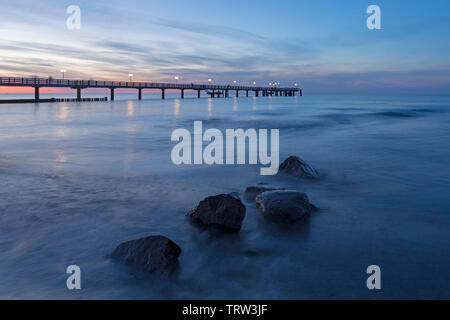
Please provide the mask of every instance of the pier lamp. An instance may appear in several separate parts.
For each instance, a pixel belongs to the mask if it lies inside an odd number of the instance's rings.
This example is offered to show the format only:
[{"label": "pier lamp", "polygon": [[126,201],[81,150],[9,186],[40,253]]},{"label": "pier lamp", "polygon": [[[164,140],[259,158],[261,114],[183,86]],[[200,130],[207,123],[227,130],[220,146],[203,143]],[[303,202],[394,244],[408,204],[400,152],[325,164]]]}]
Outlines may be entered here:
[{"label": "pier lamp", "polygon": [[210,83],[212,82],[212,79],[210,79],[206,80]]},{"label": "pier lamp", "polygon": [[173,78],[177,81],[175,82],[178,83],[179,77],[180,76],[176,76]]},{"label": "pier lamp", "polygon": [[295,83],[294,86],[297,87],[298,85],[298,83]]},{"label": "pier lamp", "polygon": [[256,84],[256,82],[253,82],[254,87]]},{"label": "pier lamp", "polygon": [[65,77],[65,73],[68,71],[64,69],[62,69],[60,71],[62,74],[63,81]]},{"label": "pier lamp", "polygon": [[269,83],[269,86],[272,86],[272,83]]},{"label": "pier lamp", "polygon": [[238,82],[235,80],[232,82],[235,84]]},{"label": "pier lamp", "polygon": [[129,73],[131,74],[128,74],[130,81],[131,82],[132,82],[133,74]]}]

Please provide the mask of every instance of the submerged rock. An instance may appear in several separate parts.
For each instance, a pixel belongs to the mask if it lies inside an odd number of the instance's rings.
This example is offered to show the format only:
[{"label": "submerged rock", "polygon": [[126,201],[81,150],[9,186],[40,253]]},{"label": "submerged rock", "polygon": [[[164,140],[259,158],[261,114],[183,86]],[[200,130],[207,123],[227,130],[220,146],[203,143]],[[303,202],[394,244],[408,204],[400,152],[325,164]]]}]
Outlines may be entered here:
[{"label": "submerged rock", "polygon": [[240,230],[242,226],[242,222],[245,218],[246,208],[236,193],[232,193],[230,194],[222,194],[208,197],[203,200],[194,208],[190,210],[187,214],[191,219],[192,221],[200,223],[207,226],[214,225],[222,226],[226,229],[236,230]]},{"label": "submerged rock", "polygon": [[130,241],[120,244],[114,251],[111,256],[111,258],[120,262],[134,267],[140,270],[148,273],[163,274],[167,274],[174,270],[178,263],[178,257],[181,253],[181,248],[171,240],[163,236],[151,236],[144,238]]},{"label": "submerged rock", "polygon": [[298,178],[315,179],[319,177],[317,171],[300,158],[294,156],[290,156],[280,165],[279,170],[280,171],[296,177]]},{"label": "submerged rock", "polygon": [[256,197],[256,205],[257,207],[265,217],[291,222],[300,220],[317,208],[309,202],[308,196],[304,193],[290,190],[285,191],[269,191],[261,194]]},{"label": "submerged rock", "polygon": [[272,186],[264,183],[261,183],[255,186],[250,186],[246,188],[244,195],[245,200],[250,201],[255,201],[256,197],[260,194],[264,192],[270,191],[281,190],[285,190],[285,188],[280,187],[276,186]]}]

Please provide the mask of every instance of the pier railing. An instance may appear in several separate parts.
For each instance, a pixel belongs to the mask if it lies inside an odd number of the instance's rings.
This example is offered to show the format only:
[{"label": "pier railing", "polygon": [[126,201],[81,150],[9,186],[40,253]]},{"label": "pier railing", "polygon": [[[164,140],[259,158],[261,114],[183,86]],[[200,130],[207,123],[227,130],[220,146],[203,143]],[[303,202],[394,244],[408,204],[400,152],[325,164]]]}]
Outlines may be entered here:
[{"label": "pier railing", "polygon": [[188,84],[171,83],[151,82],[118,81],[90,80],[75,80],[65,79],[43,78],[31,78],[9,77],[0,77],[0,86],[20,86],[43,87],[60,87],[85,88],[89,87],[93,88],[97,87],[102,88],[126,88],[161,89],[181,89],[204,90],[255,90],[280,91],[289,90],[298,91],[298,88],[267,87],[255,86],[218,85],[206,84],[196,84],[192,83]]},{"label": "pier railing", "polygon": [[143,89],[157,89],[161,90],[161,97],[165,100],[165,90],[175,89],[181,91],[181,98],[184,99],[184,90],[192,90],[197,91],[197,97],[201,98],[201,91],[206,91],[212,98],[217,97],[229,97],[229,91],[236,91],[236,97],[239,97],[239,91],[245,91],[248,98],[250,90],[254,92],[255,96],[259,96],[260,91],[262,96],[282,95],[287,96],[295,96],[296,91],[302,95],[302,90],[296,87],[292,88],[248,86],[201,84],[196,84],[192,83],[188,84],[171,83],[149,82],[119,81],[93,80],[77,80],[65,79],[43,78],[33,77],[29,78],[11,77],[0,77],[0,86],[17,86],[34,87],[35,95],[35,101],[40,101],[40,96],[39,89],[43,87],[69,87],[77,90],[77,101],[82,101],[81,94],[82,89],[91,88],[106,88],[110,90],[110,99],[114,101],[114,90],[117,89],[129,88],[138,90],[138,99],[142,100],[142,93]]}]

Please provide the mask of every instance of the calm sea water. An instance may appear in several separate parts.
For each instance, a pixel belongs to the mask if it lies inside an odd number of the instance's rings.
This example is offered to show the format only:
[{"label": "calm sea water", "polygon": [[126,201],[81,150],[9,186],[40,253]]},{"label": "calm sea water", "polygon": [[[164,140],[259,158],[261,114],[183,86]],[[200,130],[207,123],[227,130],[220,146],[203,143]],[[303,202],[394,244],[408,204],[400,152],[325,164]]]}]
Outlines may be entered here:
[{"label": "calm sea water", "polygon": [[[48,104],[0,105],[0,298],[44,298],[203,299],[402,298],[450,298],[450,170],[450,96],[323,96],[210,99],[152,99],[137,101],[135,96],[118,95],[115,102]],[[193,131],[193,120],[203,120],[204,128],[280,128],[280,158],[298,154],[321,172],[322,179],[316,182],[302,181],[282,176],[264,177],[259,175],[260,166],[174,166],[170,159],[172,130],[182,127]],[[206,196],[233,191],[241,193],[248,185],[265,182],[305,192],[321,210],[302,222],[290,225],[276,225],[264,221],[252,203],[246,203],[247,213],[242,231],[236,234],[220,234],[194,228],[185,218],[184,214]],[[132,275],[128,270],[109,260],[108,255],[120,242],[156,234],[167,235],[183,248],[178,275],[168,279]],[[66,290],[66,266],[76,264],[82,268],[82,291]],[[374,292],[366,288],[366,268],[374,263],[382,269],[382,290]]]}]

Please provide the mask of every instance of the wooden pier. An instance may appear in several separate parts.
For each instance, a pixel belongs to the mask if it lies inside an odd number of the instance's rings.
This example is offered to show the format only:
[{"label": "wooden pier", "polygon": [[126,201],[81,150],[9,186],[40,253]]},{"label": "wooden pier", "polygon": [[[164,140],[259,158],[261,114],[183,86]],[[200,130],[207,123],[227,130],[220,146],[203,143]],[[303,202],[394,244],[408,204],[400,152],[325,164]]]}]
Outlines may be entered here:
[{"label": "wooden pier", "polygon": [[230,91],[234,91],[237,98],[241,92],[245,92],[245,96],[249,97],[249,92],[252,92],[256,97],[260,96],[295,96],[297,92],[302,96],[302,90],[296,87],[284,87],[239,86],[233,85],[188,84],[148,82],[87,80],[75,80],[44,78],[29,78],[7,77],[0,77],[0,86],[21,87],[34,87],[34,101],[38,102],[41,101],[40,96],[40,88],[71,88],[77,90],[77,96],[76,101],[83,101],[81,94],[83,89],[92,88],[105,88],[110,90],[110,100],[114,100],[115,89],[137,89],[138,99],[142,100],[142,91],[145,89],[157,89],[161,90],[161,98],[165,100],[165,94],[166,90],[180,90],[182,100],[186,90],[197,92],[197,97],[200,98],[202,91],[210,95],[210,98],[229,97]]}]

